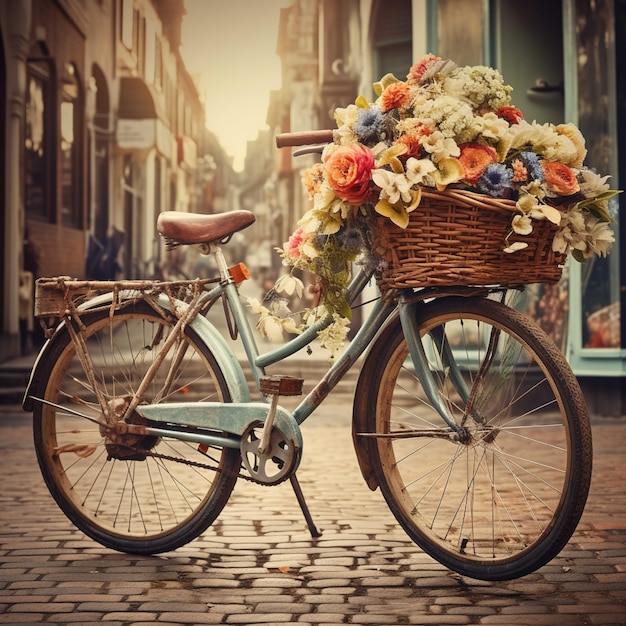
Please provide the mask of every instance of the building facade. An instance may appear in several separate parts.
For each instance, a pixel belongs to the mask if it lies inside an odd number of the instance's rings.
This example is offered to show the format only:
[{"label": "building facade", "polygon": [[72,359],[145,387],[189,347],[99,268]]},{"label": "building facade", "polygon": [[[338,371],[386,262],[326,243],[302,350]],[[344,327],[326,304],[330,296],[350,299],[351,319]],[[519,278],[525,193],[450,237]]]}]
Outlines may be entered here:
[{"label": "building facade", "polygon": [[[611,188],[623,188],[626,180],[626,85],[617,78],[625,74],[626,4],[623,0],[567,0],[547,3],[535,0],[517,4],[503,0],[297,0],[283,11],[278,47],[283,66],[283,89],[279,103],[274,103],[268,122],[276,132],[335,127],[329,112],[353,102],[357,93],[373,99],[372,83],[389,71],[403,79],[412,63],[429,51],[463,65],[485,64],[498,68],[513,89],[513,103],[524,112],[526,119],[552,123],[573,122],[579,126],[587,140],[587,165],[611,176]],[[552,335],[568,357],[594,411],[610,415],[626,414],[626,325],[621,312],[626,302],[626,227],[616,211],[614,228],[616,242],[609,257],[590,260],[583,265],[570,261],[560,285],[528,288],[524,308]],[[307,204],[302,197],[300,174],[310,164],[283,154],[275,171],[280,206],[284,206],[284,241]]]},{"label": "building facade", "polygon": [[23,338],[33,326],[33,318],[23,311],[32,311],[32,287],[23,289],[20,308],[20,281],[32,282],[39,276],[67,275],[80,278],[138,278],[158,275],[162,267],[161,248],[155,228],[158,213],[167,209],[203,212],[228,209],[232,165],[205,126],[204,107],[195,83],[186,69],[179,52],[184,4],[182,0],[0,0],[0,132],[0,192],[2,196],[0,223],[3,253],[0,259],[0,353],[4,360],[24,351]]}]

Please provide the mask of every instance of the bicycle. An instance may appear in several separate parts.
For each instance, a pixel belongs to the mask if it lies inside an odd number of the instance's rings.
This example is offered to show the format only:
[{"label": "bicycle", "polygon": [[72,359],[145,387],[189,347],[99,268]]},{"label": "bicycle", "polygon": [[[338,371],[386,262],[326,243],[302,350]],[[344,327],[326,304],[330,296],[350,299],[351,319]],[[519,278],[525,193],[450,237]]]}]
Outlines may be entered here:
[{"label": "bicycle", "polygon": [[[266,376],[264,371],[306,347],[331,320],[325,319],[276,348],[260,354],[238,288],[249,275],[242,263],[228,268],[220,245],[255,221],[252,212],[240,211],[209,216],[165,212],[159,217],[158,230],[174,245],[196,245],[216,259],[218,277],[185,281],[80,281],[58,278],[38,281],[37,315],[61,318],[35,363],[23,406],[33,412],[35,449],[44,480],[61,510],[81,531],[104,546],[127,553],[152,554],[177,549],[206,531],[224,507],[239,477],[272,486],[290,479],[312,536],[319,536],[295,475],[304,449],[300,427],[362,354],[366,353],[354,395],[352,435],[360,468],[368,488],[379,489],[398,522],[416,544],[435,559],[460,574],[483,580],[513,579],[530,573],[554,558],[571,537],[582,515],[591,481],[592,448],[589,418],[580,386],[561,352],[535,323],[505,302],[511,287],[435,287],[393,290],[376,299],[353,340],[292,412],[280,406],[279,396],[301,394],[302,380],[288,376]],[[249,382],[230,345],[205,315],[221,300],[232,338],[242,341],[251,374]],[[361,267],[348,288],[348,300],[354,305],[373,275]],[[288,145],[312,143],[326,135],[284,136]]]}]

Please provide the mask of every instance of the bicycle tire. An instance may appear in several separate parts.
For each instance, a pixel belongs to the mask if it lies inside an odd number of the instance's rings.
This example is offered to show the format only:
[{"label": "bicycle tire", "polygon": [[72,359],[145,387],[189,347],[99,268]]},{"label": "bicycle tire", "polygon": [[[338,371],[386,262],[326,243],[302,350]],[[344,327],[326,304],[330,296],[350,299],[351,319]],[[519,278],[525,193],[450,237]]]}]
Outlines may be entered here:
[{"label": "bicycle tire", "polygon": [[[582,515],[591,481],[592,457],[591,427],[583,394],[568,363],[548,336],[526,316],[496,301],[479,298],[448,297],[423,304],[417,323],[441,397],[469,440],[451,442],[452,431],[430,405],[413,370],[399,320],[389,325],[371,349],[356,391],[354,437],[366,437],[375,480],[397,521],[417,545],[445,566],[465,576],[492,581],[513,579],[529,574],[553,559],[570,539]],[[444,344],[439,329],[443,329],[470,393],[459,393],[454,385],[450,361],[441,356]],[[477,378],[478,366],[485,361],[489,337],[497,337],[488,369]]]},{"label": "bicycle tire", "polygon": [[[80,362],[66,326],[52,338],[47,360],[32,395],[56,406],[35,401],[33,416],[34,445],[43,477],[51,494],[66,516],[85,534],[105,546],[118,551],[141,554],[154,554],[173,550],[191,541],[207,529],[224,507],[235,485],[241,464],[239,451],[231,448],[211,448],[203,451],[196,445],[173,438],[146,437],[113,441],[108,437],[103,415],[94,390]],[[111,317],[108,310],[83,314],[86,342],[94,366],[96,383],[111,407],[124,406],[170,332],[175,321],[157,312],[143,300],[116,311]],[[146,402],[188,401],[192,399],[230,401],[228,386],[209,347],[201,341],[191,327],[187,326],[144,396]],[[166,374],[178,346],[182,348],[173,378],[166,382]],[[217,467],[217,471],[205,469],[206,465]]]}]

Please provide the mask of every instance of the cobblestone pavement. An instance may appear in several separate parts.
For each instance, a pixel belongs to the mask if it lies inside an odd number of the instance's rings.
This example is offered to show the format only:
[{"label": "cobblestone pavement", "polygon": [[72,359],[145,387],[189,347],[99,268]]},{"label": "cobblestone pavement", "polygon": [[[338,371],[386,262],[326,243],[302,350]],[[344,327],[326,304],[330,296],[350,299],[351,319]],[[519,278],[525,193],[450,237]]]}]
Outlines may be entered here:
[{"label": "cobblestone pavement", "polygon": [[511,582],[487,583],[464,578],[448,571],[416,548],[398,528],[378,492],[370,492],[359,474],[349,432],[350,404],[342,397],[304,427],[305,451],[298,477],[323,537],[311,540],[288,482],[270,489],[239,481],[231,501],[214,526],[199,539],[176,551],[152,558],[115,553],[92,542],[71,526],[48,495],[37,467],[31,441],[29,416],[15,407],[0,407],[0,624],[44,623],[71,624],[352,624],[516,624],[531,625],[626,624],[626,506],[624,454],[626,420],[594,420],[595,467],[591,495],[579,528],[559,557],[534,574]]}]

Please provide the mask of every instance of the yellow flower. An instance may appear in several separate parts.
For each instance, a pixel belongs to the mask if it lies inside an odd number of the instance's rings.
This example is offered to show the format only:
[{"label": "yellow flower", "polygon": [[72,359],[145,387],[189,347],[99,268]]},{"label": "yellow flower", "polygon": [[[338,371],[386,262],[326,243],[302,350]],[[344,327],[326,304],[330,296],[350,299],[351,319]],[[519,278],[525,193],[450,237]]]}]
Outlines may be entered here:
[{"label": "yellow flower", "polygon": [[531,217],[524,215],[515,215],[512,221],[512,228],[515,233],[522,235],[527,235],[531,233],[533,229],[532,224]]},{"label": "yellow flower", "polygon": [[450,184],[460,181],[465,176],[465,170],[462,163],[457,159],[453,157],[449,157],[441,160],[437,164],[437,169],[432,172],[431,176],[434,180],[439,191],[443,191]]},{"label": "yellow flower", "polygon": [[385,165],[390,165],[395,173],[401,173],[405,171],[401,161],[398,157],[406,153],[407,147],[401,144],[395,144],[383,151],[378,160],[378,166],[382,167]]},{"label": "yellow flower", "polygon": [[401,201],[394,204],[385,199],[381,199],[375,206],[376,212],[390,219],[395,224],[401,228],[407,228],[409,221],[409,213],[413,211],[419,204],[421,200],[421,188],[409,191],[412,199],[410,203],[406,205]]}]

